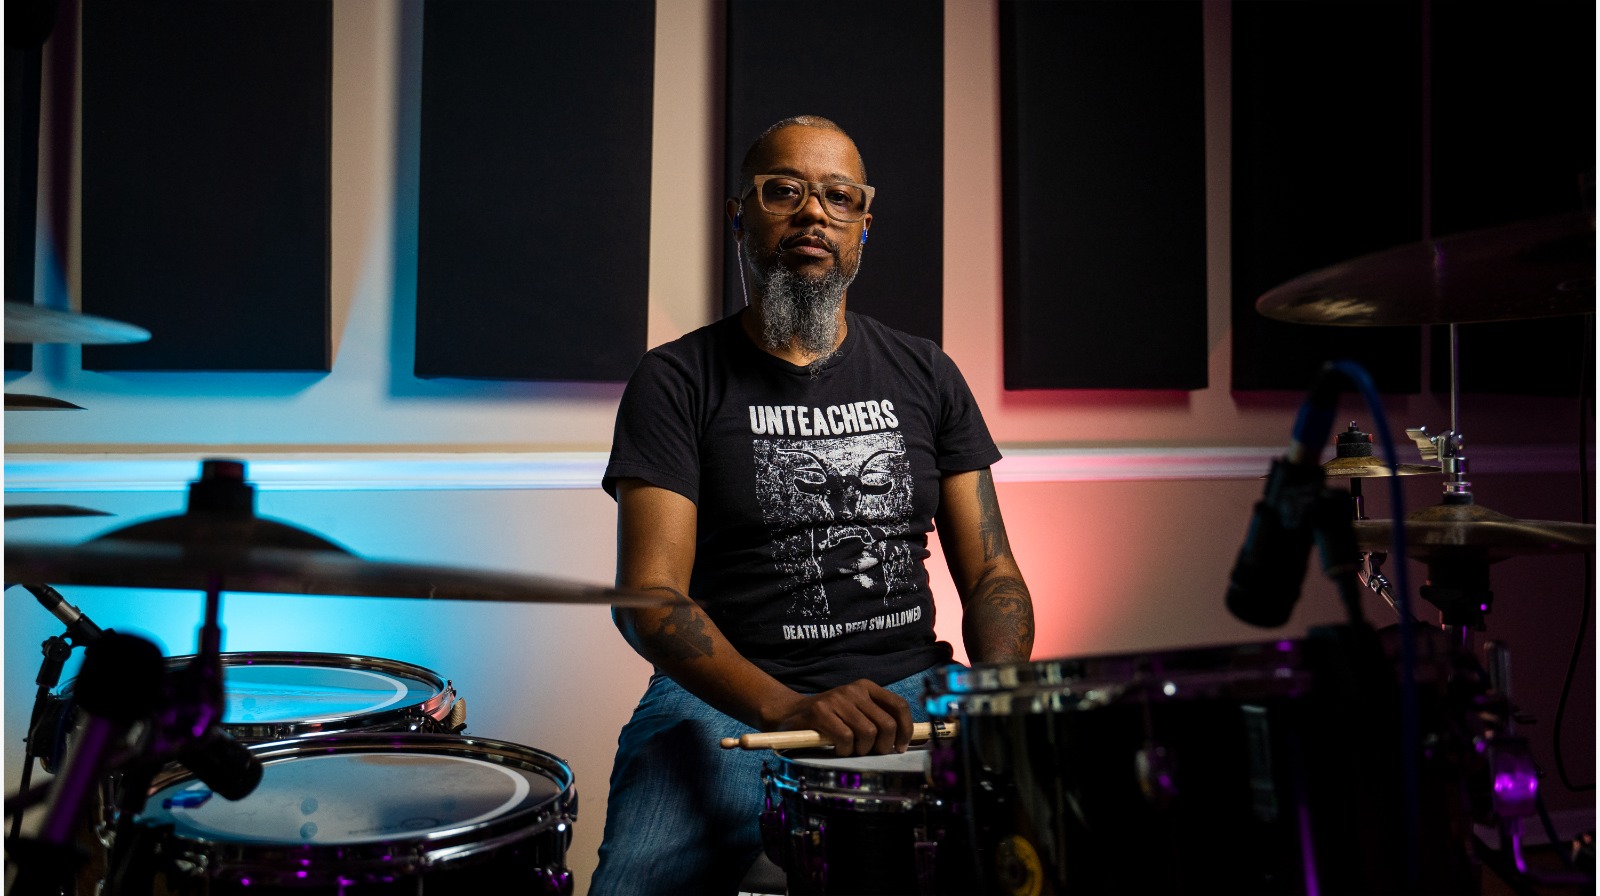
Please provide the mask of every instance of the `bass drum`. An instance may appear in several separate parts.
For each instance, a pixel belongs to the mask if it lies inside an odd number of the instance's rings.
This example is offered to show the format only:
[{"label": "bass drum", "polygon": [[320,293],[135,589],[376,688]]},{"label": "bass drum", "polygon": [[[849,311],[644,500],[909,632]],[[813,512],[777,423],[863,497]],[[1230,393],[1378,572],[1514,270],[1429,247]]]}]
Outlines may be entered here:
[{"label": "bass drum", "polygon": [[925,695],[931,716],[959,720],[955,737],[934,746],[931,778],[966,826],[970,867],[981,882],[975,891],[1016,896],[1091,893],[1367,894],[1381,892],[1476,892],[1478,879],[1470,855],[1471,822],[1461,773],[1471,751],[1446,697],[1449,662],[1442,643],[1417,651],[1430,659],[1417,665],[1418,742],[1410,783],[1401,747],[1400,701],[1393,661],[1371,632],[1353,636],[1341,630],[1292,641],[946,669]]},{"label": "bass drum", "polygon": [[257,744],[250,748],[263,764],[262,782],[251,794],[235,802],[218,797],[183,769],[168,770],[153,781],[147,807],[134,822],[131,853],[113,866],[126,868],[122,891],[183,896],[285,894],[411,894],[433,896],[478,896],[485,893],[571,894],[574,882],[565,862],[578,807],[571,769],[550,753],[507,742],[446,735],[404,734],[339,734]]}]

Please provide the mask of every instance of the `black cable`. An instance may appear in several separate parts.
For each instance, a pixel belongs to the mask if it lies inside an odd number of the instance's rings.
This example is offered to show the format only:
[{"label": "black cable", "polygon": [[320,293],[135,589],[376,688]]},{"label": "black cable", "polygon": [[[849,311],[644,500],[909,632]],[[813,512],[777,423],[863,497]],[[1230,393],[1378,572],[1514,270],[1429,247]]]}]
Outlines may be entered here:
[{"label": "black cable", "polygon": [[[1595,557],[1592,551],[1584,554],[1584,590],[1580,620],[1566,675],[1560,693],[1553,725],[1553,750],[1555,762],[1561,782],[1572,792],[1593,791],[1596,783],[1574,784],[1569,776],[1562,749],[1562,727],[1568,701],[1590,626],[1589,622],[1595,588]],[[1594,394],[1594,383],[1591,374],[1594,344],[1594,319],[1589,315],[1580,368],[1578,445],[1578,458],[1580,485],[1580,523],[1591,523],[1592,512],[1589,500],[1591,487],[1587,459],[1587,434],[1589,406]]]}]

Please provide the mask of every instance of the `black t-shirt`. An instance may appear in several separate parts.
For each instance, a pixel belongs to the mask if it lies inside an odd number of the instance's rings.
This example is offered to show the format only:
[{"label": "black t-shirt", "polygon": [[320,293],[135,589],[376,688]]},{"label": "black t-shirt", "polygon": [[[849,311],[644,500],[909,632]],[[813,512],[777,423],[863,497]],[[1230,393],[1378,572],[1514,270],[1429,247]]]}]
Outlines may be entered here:
[{"label": "black t-shirt", "polygon": [[648,352],[623,392],[603,487],[615,497],[618,478],[637,478],[684,495],[698,507],[697,548],[689,592],[741,654],[791,688],[815,692],[865,677],[884,685],[951,659],[951,648],[934,636],[934,607],[924,562],[942,474],[987,468],[1000,458],[969,389],[953,361],[932,341],[893,330],[868,317],[847,312],[847,335],[839,350],[818,373],[760,351],[732,315]]}]

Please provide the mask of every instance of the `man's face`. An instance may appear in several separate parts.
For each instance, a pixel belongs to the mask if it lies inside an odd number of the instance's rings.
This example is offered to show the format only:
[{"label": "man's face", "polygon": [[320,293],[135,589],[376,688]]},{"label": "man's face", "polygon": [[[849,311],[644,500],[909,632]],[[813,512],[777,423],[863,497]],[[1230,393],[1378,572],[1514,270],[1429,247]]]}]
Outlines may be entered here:
[{"label": "man's face", "polygon": [[[862,231],[870,227],[871,215],[847,225],[828,217],[815,194],[808,196],[798,211],[787,217],[766,212],[752,191],[746,193],[738,210],[742,215],[739,237],[754,282],[763,284],[779,264],[796,277],[814,281],[836,271],[847,284],[854,276],[860,264]],[[857,149],[846,135],[834,131],[794,125],[770,136],[755,173],[790,175],[808,182],[848,181],[860,184],[865,181]]]}]

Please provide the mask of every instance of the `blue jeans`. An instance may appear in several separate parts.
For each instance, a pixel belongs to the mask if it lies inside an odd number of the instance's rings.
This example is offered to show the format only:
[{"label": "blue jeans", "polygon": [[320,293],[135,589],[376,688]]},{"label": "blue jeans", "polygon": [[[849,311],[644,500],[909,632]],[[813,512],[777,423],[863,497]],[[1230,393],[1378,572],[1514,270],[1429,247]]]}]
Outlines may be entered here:
[{"label": "blue jeans", "polygon": [[[721,748],[720,739],[750,733],[753,729],[702,702],[668,677],[657,672],[621,735],[611,777],[605,831],[589,896],[643,896],[732,894],[762,850],[759,820],[763,797],[762,764],[771,751]],[[920,673],[886,686],[909,701],[915,721],[927,721],[923,703],[925,675]]]}]

